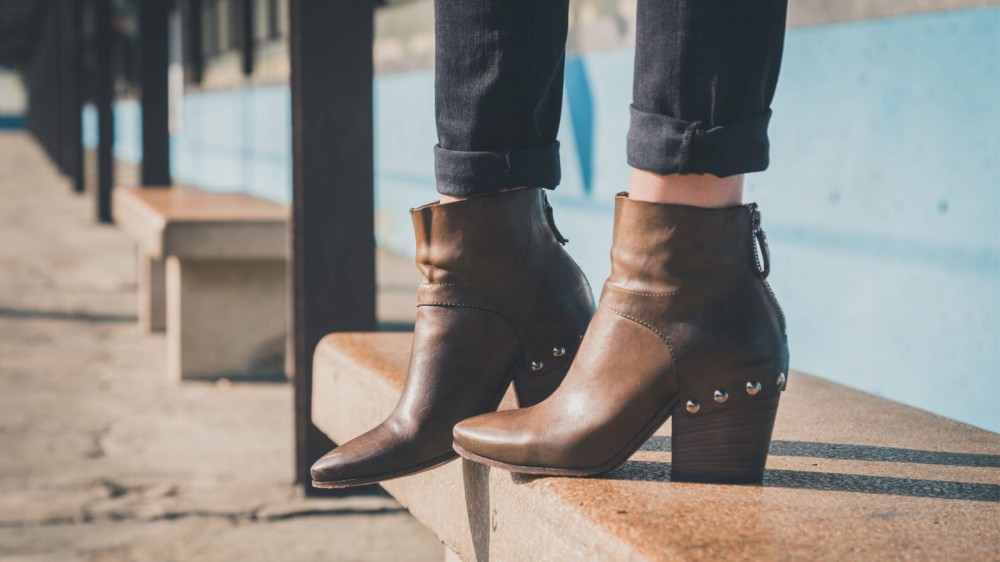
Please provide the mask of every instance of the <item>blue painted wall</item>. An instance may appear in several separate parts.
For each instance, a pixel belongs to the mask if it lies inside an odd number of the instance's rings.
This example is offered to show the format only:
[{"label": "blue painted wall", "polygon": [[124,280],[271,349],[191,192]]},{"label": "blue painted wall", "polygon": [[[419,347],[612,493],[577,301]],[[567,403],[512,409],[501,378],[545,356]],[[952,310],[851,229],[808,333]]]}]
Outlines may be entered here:
[{"label": "blue painted wall", "polygon": [[96,108],[93,104],[85,104],[82,110],[82,142],[85,149],[92,150],[96,150],[98,146],[99,135],[98,122],[98,114]]},{"label": "blue painted wall", "polygon": [[137,165],[142,159],[141,116],[142,108],[138,100],[133,99],[116,100],[113,107],[114,113],[114,137],[113,154],[116,159]]},{"label": "blue painted wall", "polygon": [[19,130],[24,128],[25,124],[25,119],[23,115],[0,114],[0,130]]},{"label": "blue painted wall", "polygon": [[172,158],[172,173],[176,181],[218,191],[235,192],[240,191],[279,201],[289,201],[291,188],[291,164],[290,99],[287,85],[253,87],[235,91],[211,92],[188,95],[183,98],[180,130],[171,138]]},{"label": "blue painted wall", "polygon": [[[291,197],[291,123],[289,90],[284,84],[238,90],[189,94],[183,98],[178,129],[171,135],[171,172],[175,181],[214,191],[227,192],[242,192],[286,203]],[[113,153],[116,159],[135,164],[141,163],[142,154],[141,125],[141,104],[135,99],[121,99],[114,102],[114,140]],[[83,145],[88,149],[96,149],[98,140],[97,110],[92,104],[87,104],[82,111]]]},{"label": "blue painted wall", "polygon": [[[788,316],[793,367],[995,431],[1000,431],[1000,132],[1000,9],[990,7],[790,30],[772,124],[772,168],[748,178],[748,198],[761,202],[774,260],[771,280]],[[609,271],[612,195],[626,187],[625,143],[632,76],[632,51],[594,52],[567,62],[567,93],[561,133],[564,182],[552,197],[560,229],[572,240],[568,247],[598,289]],[[185,96],[182,129],[173,139],[174,176],[180,181],[222,191],[245,191],[283,202],[290,196],[290,113],[287,87],[274,86]],[[407,209],[434,200],[432,148],[436,141],[431,71],[380,75],[375,84],[377,235],[381,245],[412,255],[412,235]]]}]

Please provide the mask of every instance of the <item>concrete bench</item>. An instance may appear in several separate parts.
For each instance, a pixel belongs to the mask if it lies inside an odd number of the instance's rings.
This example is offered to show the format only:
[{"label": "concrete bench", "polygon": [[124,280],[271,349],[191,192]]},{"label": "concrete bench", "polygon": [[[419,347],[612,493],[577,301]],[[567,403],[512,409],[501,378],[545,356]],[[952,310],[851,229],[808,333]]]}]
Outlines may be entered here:
[{"label": "concrete bench", "polygon": [[[998,559],[1000,548],[1000,436],[807,375],[792,372],[777,423],[763,486],[725,486],[669,482],[670,450],[669,423],[622,467],[603,477],[582,479],[521,477],[459,459],[429,472],[383,483],[385,488],[446,544],[446,557],[467,560],[732,560],[736,559],[867,560],[898,558],[974,560]],[[392,409],[403,387],[411,334],[331,334],[317,348],[314,366],[313,420],[334,441],[343,442],[378,424]]]},{"label": "concrete bench", "polygon": [[287,207],[247,195],[214,193],[183,187],[135,189],[118,187],[114,193],[115,222],[137,241],[138,252],[139,319],[146,330],[167,332],[169,376],[177,379],[270,378],[283,375],[287,318],[286,299]]}]

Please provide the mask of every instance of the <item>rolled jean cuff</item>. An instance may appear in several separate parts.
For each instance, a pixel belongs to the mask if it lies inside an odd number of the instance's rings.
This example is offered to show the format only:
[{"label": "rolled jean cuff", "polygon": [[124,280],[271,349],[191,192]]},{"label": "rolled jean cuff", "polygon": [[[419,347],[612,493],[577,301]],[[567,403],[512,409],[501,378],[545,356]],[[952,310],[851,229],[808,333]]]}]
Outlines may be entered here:
[{"label": "rolled jean cuff", "polygon": [[643,112],[631,105],[631,118],[627,141],[627,159],[630,166],[664,175],[669,174],[711,174],[722,177],[765,170],[769,163],[769,142],[767,131],[771,110],[752,118],[706,129],[701,121],[690,122],[665,115]]},{"label": "rolled jean cuff", "polygon": [[524,186],[554,189],[560,183],[561,173],[558,141],[547,146],[519,150],[494,152],[478,151],[456,151],[444,149],[439,145],[435,146],[435,170],[437,189],[442,195],[469,196],[489,194],[505,189]]}]

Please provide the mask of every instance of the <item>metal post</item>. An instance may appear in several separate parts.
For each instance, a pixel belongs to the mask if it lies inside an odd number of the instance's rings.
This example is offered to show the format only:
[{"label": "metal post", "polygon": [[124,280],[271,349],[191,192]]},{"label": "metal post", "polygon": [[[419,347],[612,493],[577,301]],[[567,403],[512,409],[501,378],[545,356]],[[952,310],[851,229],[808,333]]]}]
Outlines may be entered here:
[{"label": "metal post", "polygon": [[168,42],[168,2],[144,1],[139,3],[139,34],[140,64],[139,77],[140,85],[142,154],[140,183],[144,186],[169,186],[171,182],[170,169],[168,90],[168,67],[169,63]]},{"label": "metal post", "polygon": [[293,196],[291,231],[292,253],[291,276],[294,367],[296,450],[296,480],[311,493],[309,469],[312,463],[332,445],[311,421],[312,357],[319,339],[331,332],[375,330],[375,293],[373,171],[373,131],[372,84],[373,0],[338,2],[290,0],[291,95],[293,123]]},{"label": "metal post", "polygon": [[94,78],[95,82],[95,104],[98,114],[99,141],[98,146],[97,217],[100,222],[112,223],[113,156],[114,130],[113,99],[114,93],[112,57],[112,0],[95,0],[95,57],[96,69]]},{"label": "metal post", "polygon": [[202,54],[202,0],[187,0],[181,4],[182,10],[183,23],[182,27],[183,41],[183,51],[185,75],[185,81],[195,84],[201,83],[203,65]]},{"label": "metal post", "polygon": [[240,37],[241,39],[241,53],[242,57],[241,64],[243,74],[247,76],[251,75],[253,71],[254,61],[254,9],[252,0],[242,0],[240,11],[241,25]]},{"label": "metal post", "polygon": [[46,110],[49,122],[46,143],[50,157],[58,168],[63,172],[62,144],[61,140],[63,135],[62,124],[63,119],[62,110],[62,75],[61,71],[62,61],[62,38],[59,31],[60,23],[60,1],[51,1],[45,6],[46,14],[46,33],[48,40],[48,61],[46,67],[46,86],[48,97]]},{"label": "metal post", "polygon": [[80,0],[64,0],[60,5],[61,9],[60,20],[60,29],[62,36],[62,55],[63,125],[62,129],[63,163],[64,172],[70,177],[74,191],[84,192],[83,154],[81,113],[80,70],[82,64],[80,22],[81,17]]}]

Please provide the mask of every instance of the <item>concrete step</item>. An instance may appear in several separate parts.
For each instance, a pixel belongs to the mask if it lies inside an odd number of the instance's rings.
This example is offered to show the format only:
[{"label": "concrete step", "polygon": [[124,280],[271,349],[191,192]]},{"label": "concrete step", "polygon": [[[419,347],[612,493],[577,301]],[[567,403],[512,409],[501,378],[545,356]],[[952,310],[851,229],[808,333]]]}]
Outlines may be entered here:
[{"label": "concrete step", "polygon": [[[897,558],[975,560],[997,560],[1000,550],[1000,436],[801,373],[793,372],[780,410],[763,486],[725,486],[670,482],[669,422],[623,466],[604,476],[585,479],[517,476],[459,459],[429,472],[383,483],[385,488],[463,560],[809,559],[862,560]],[[377,425],[394,407],[404,383],[411,339],[409,333],[333,334],[322,341],[314,358],[314,423],[335,441],[344,442]]]}]

